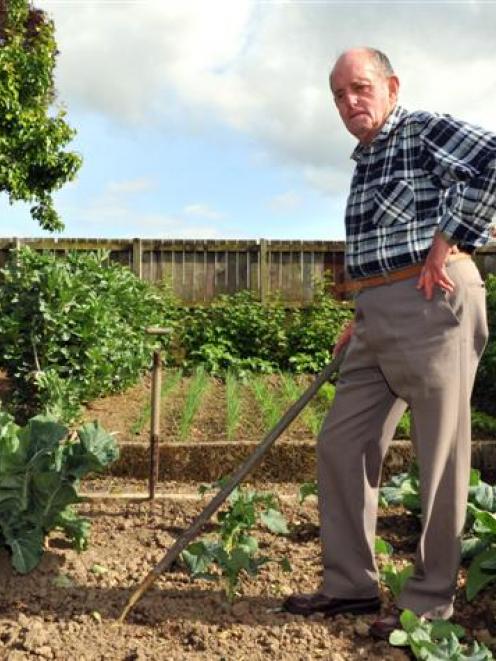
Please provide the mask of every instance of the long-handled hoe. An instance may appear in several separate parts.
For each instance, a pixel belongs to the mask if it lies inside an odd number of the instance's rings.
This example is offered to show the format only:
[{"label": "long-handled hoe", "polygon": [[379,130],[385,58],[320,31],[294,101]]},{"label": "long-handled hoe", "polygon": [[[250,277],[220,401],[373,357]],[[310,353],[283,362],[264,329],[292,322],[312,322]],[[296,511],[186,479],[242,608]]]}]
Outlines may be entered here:
[{"label": "long-handled hoe", "polygon": [[232,476],[222,489],[216,494],[194,521],[190,527],[181,535],[158,563],[148,574],[131,596],[120,616],[118,621],[122,623],[137,602],[161,574],[168,570],[180,554],[197,535],[234,489],[257,466],[276,440],[310,401],[324,383],[330,379],[339,368],[342,361],[344,352],[342,351],[324,369],[301,396],[287,411],[281,419],[272,429],[259,444],[253,452]]}]

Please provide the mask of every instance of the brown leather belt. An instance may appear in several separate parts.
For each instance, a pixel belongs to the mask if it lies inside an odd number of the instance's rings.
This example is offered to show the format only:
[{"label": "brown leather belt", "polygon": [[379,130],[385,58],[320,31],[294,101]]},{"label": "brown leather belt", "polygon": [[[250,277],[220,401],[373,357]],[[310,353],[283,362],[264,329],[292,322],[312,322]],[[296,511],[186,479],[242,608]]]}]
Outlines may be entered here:
[{"label": "brown leather belt", "polygon": [[[360,291],[367,288],[379,286],[396,282],[408,279],[420,274],[424,266],[424,262],[422,262],[399,269],[374,276],[352,279],[334,287],[338,293],[350,293]],[[465,252],[458,252],[448,256],[446,264],[462,259],[471,259],[470,255]]]}]

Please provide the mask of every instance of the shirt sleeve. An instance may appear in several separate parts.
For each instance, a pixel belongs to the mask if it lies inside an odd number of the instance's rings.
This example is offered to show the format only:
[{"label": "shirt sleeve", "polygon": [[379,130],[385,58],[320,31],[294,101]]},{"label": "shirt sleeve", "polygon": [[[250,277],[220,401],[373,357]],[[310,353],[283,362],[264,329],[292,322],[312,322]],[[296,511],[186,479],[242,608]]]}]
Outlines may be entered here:
[{"label": "shirt sleeve", "polygon": [[491,232],[491,224],[496,215],[496,134],[455,119],[448,115],[430,115],[420,134],[423,154],[423,164],[443,191],[441,204],[438,229],[448,241],[475,248],[484,245],[489,240]]}]

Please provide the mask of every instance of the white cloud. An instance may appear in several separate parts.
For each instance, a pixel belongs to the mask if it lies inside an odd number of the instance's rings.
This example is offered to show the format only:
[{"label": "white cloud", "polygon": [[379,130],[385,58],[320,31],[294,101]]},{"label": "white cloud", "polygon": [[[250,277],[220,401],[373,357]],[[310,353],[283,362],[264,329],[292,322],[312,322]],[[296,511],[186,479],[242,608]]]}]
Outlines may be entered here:
[{"label": "white cloud", "polygon": [[354,141],[346,134],[333,107],[327,85],[328,70],[336,55],[348,47],[367,43],[388,52],[402,82],[401,99],[407,107],[444,111],[496,130],[496,93],[493,35],[496,18],[496,3],[428,3],[395,2],[385,6],[375,3],[258,3],[253,0],[167,0],[162,2],[59,4],[45,0],[38,1],[54,15],[60,52],[57,79],[61,99],[71,104],[109,115],[123,123],[161,123],[163,129],[207,133],[212,122],[223,123],[255,138],[255,145],[274,162],[299,168],[310,184],[326,192],[343,191],[349,180],[349,155]]},{"label": "white cloud", "polygon": [[298,208],[301,206],[303,201],[300,195],[299,195],[293,191],[288,191],[272,197],[269,201],[269,205],[273,211],[280,213],[289,212]]},{"label": "white cloud", "polygon": [[215,220],[223,219],[226,215],[210,208],[207,204],[192,204],[187,206],[183,210],[184,214]]},{"label": "white cloud", "polygon": [[154,189],[156,187],[156,183],[153,179],[144,177],[131,180],[113,182],[109,182],[106,187],[106,192],[111,195],[130,194],[140,193]]}]

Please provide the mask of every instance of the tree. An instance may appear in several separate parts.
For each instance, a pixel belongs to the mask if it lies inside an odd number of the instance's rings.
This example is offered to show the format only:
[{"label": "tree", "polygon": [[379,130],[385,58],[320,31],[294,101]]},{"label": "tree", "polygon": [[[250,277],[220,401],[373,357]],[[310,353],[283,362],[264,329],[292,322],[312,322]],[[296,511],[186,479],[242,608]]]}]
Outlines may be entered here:
[{"label": "tree", "polygon": [[50,108],[55,98],[54,73],[57,51],[54,33],[54,24],[43,11],[32,7],[28,0],[0,0],[0,190],[8,193],[10,203],[21,200],[32,203],[31,215],[43,229],[54,231],[62,230],[64,226],[53,205],[52,194],[66,182],[73,179],[81,165],[83,159],[77,154],[63,149],[76,133],[64,120],[66,113],[61,107],[55,114],[50,114]]}]

